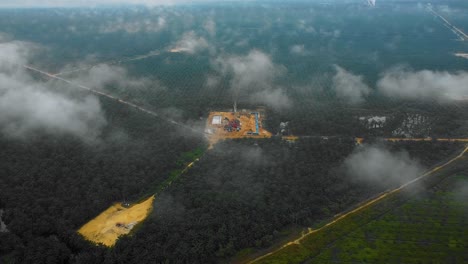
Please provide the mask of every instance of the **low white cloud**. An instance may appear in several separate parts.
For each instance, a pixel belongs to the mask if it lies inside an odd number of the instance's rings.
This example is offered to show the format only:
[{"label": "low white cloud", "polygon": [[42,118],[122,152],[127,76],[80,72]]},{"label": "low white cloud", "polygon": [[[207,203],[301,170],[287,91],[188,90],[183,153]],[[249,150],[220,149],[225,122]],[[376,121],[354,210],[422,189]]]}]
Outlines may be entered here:
[{"label": "low white cloud", "polygon": [[11,35],[10,35],[6,33],[0,32],[0,43],[5,42],[13,40],[12,39]]},{"label": "low white cloud", "polygon": [[237,41],[234,45],[238,47],[245,47],[249,45],[249,40],[244,38],[244,39]]},{"label": "low white cloud", "polygon": [[[14,84],[4,76],[0,76],[0,80],[3,84],[1,88],[2,95],[0,98],[0,110],[2,114],[0,117],[0,124],[2,133],[15,138],[24,138],[30,136],[34,132],[40,130],[44,130],[49,133],[69,133],[81,137],[87,141],[96,139],[99,135],[101,129],[105,123],[105,119],[102,115],[99,101],[93,96],[77,99],[71,99],[59,94],[47,91],[42,86],[23,83],[18,83]],[[8,85],[10,88],[4,89],[3,85]]]},{"label": "low white cloud", "polygon": [[215,36],[216,34],[216,24],[213,19],[210,19],[206,21],[203,26],[206,31],[212,36]]},{"label": "low white cloud", "polygon": [[[215,2],[214,0],[17,0],[13,1],[0,1],[0,7],[65,7],[94,7],[102,5],[145,5],[150,7],[155,6],[167,5],[186,4],[191,4],[195,2],[201,2],[199,3],[210,2]],[[216,2],[223,1],[233,1],[231,0],[217,0]],[[250,0],[236,0],[239,1],[252,1]]]},{"label": "low white cloud", "polygon": [[270,56],[258,50],[251,50],[247,55],[241,56],[221,56],[216,59],[213,66],[225,77],[230,78],[230,87],[235,101],[244,97],[249,97],[249,101],[268,104],[270,107],[281,108],[288,106],[290,104],[290,100],[281,87],[274,84],[279,77],[283,76],[286,71],[285,67],[281,65],[276,65],[272,60]]},{"label": "low white cloud", "polygon": [[341,36],[341,31],[337,29],[333,30],[329,30],[324,28],[321,28],[319,31],[320,34],[325,37],[338,38]]},{"label": "low white cloud", "polygon": [[199,52],[210,48],[210,46],[206,40],[205,38],[198,36],[197,35],[194,31],[190,31],[185,33],[184,33],[182,37],[175,45],[171,50],[171,52],[184,52],[190,54],[194,54]]},{"label": "low white cloud", "polygon": [[[453,196],[455,200],[459,202],[464,203],[468,200],[468,178],[465,177],[457,180],[457,183],[452,192],[453,192]],[[465,207],[467,210],[468,212],[468,208]]]},{"label": "low white cloud", "polygon": [[422,174],[423,170],[419,163],[411,158],[406,152],[391,152],[382,146],[372,145],[363,145],[355,150],[344,162],[344,168],[348,175],[359,181],[369,182],[373,184],[381,185],[385,187],[389,187],[396,184],[402,184],[406,183]]},{"label": "low white cloud", "polygon": [[30,43],[18,41],[9,41],[0,41],[0,72],[3,73],[19,74],[22,70],[22,65],[27,64],[29,58],[37,47]]},{"label": "low white cloud", "polygon": [[263,90],[252,95],[251,100],[254,103],[262,103],[271,107],[278,110],[279,109],[284,109],[289,107],[292,105],[292,101],[289,98],[281,88],[275,88],[271,90]]},{"label": "low white cloud", "polygon": [[306,21],[302,19],[297,22],[297,28],[308,33],[316,34],[316,30],[312,25],[308,25]]},{"label": "low white cloud", "polygon": [[210,75],[206,77],[206,79],[205,83],[206,87],[210,88],[214,88],[218,86],[220,84],[221,80],[219,77],[211,75]]},{"label": "low white cloud", "polygon": [[268,89],[272,87],[275,79],[284,74],[286,68],[274,64],[270,56],[258,50],[253,50],[244,56],[222,56],[217,58],[216,64],[224,75],[232,74],[231,85],[232,89],[238,92],[245,90]]},{"label": "low white cloud", "polygon": [[306,55],[307,51],[305,50],[305,46],[303,45],[294,45],[290,47],[290,51],[292,54],[299,55]]},{"label": "low white cloud", "polygon": [[33,44],[14,41],[0,43],[0,131],[3,135],[13,138],[26,139],[34,133],[41,131],[52,134],[71,134],[79,137],[86,141],[92,141],[99,136],[103,127],[106,123],[98,99],[90,95],[72,97],[62,93],[55,92],[33,78],[23,65],[28,63],[31,55],[37,48]]},{"label": "low white cloud", "polygon": [[446,13],[452,13],[454,9],[453,9],[447,5],[438,5],[437,7],[441,12]]},{"label": "low white cloud", "polygon": [[154,81],[148,78],[144,77],[132,77],[125,68],[120,66],[104,64],[99,64],[86,71],[82,72],[76,77],[73,78],[76,83],[83,84],[92,88],[99,89],[103,89],[106,87],[110,87],[121,90],[134,89],[143,88],[151,86]]},{"label": "low white cloud", "polygon": [[122,19],[115,21],[110,21],[99,27],[99,33],[109,33],[120,32],[118,31],[129,33],[129,34],[143,32],[158,32],[166,28],[167,24],[165,18],[161,17],[154,19],[149,19],[130,21],[125,21]]},{"label": "low white cloud", "polygon": [[338,98],[345,100],[351,104],[355,104],[362,103],[367,95],[371,92],[371,89],[365,84],[363,80],[363,76],[359,75],[355,75],[347,71],[339,66],[335,66],[337,72],[333,78],[333,88]]},{"label": "low white cloud", "polygon": [[431,70],[414,71],[399,67],[386,71],[377,83],[378,91],[386,96],[404,99],[429,100],[437,100],[442,101],[462,99],[468,95],[468,72],[462,71],[452,73],[445,71],[429,71]]}]

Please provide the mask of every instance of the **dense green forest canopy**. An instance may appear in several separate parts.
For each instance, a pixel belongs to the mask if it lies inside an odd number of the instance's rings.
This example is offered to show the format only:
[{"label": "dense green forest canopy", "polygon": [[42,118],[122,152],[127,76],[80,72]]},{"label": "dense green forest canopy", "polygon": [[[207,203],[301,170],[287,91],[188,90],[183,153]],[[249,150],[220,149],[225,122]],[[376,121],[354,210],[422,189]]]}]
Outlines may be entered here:
[{"label": "dense green forest canopy", "polygon": [[308,260],[308,262],[328,263],[335,262],[403,262],[407,263],[413,261],[429,262],[462,263],[466,260],[465,246],[467,242],[466,236],[459,236],[466,228],[466,220],[468,209],[466,191],[462,188],[466,188],[468,179],[466,170],[449,177],[436,186],[417,195],[405,203],[365,226],[357,229],[342,240],[335,243],[313,259]]},{"label": "dense green forest canopy", "polygon": [[71,254],[77,253],[77,246],[84,243],[83,239],[78,237],[75,230],[115,202],[136,201],[149,191],[147,188],[165,180],[172,170],[182,167],[178,163],[183,157],[182,153],[191,151],[199,147],[204,147],[204,141],[195,135],[158,121],[151,117],[111,102],[105,102],[112,110],[107,116],[111,121],[97,142],[87,143],[76,137],[64,135],[50,135],[38,133],[27,141],[1,137],[1,170],[4,177],[0,177],[0,207],[6,209],[3,219],[8,227],[9,233],[1,233],[2,254],[14,252],[12,260],[35,263],[41,259],[46,263],[47,255],[40,257],[34,255],[52,250],[50,259],[70,259]]},{"label": "dense green forest canopy", "polygon": [[[396,187],[459,153],[462,144],[449,142],[383,142],[381,137],[422,138],[468,138],[468,106],[466,102],[468,60],[452,53],[467,52],[466,44],[424,5],[414,1],[387,0],[373,8],[360,1],[306,2],[281,3],[270,1],[143,7],[0,9],[0,263],[219,263],[267,248],[304,228],[317,225],[377,194]],[[77,229],[115,202],[134,203],[158,191],[151,215],[128,236],[122,237],[112,249],[90,244],[76,233]],[[263,127],[274,134],[271,139],[223,140],[210,150],[203,132],[209,111],[231,111],[235,100],[239,109],[265,109]],[[465,1],[452,0],[433,4],[434,9],[466,32],[468,21]],[[300,135],[297,141],[282,141],[281,135]],[[31,65],[51,74],[31,72],[24,65]],[[176,178],[187,164],[199,157],[192,167]],[[356,144],[356,136],[365,138],[363,145]],[[177,178],[170,186],[164,184]]]},{"label": "dense green forest canopy", "polygon": [[[195,145],[189,138],[174,135],[164,139],[166,143],[171,139],[171,150],[146,146],[150,142],[134,144],[120,142],[117,148],[106,142],[99,148],[82,145],[71,138],[55,139],[41,137],[28,144],[8,141],[1,142],[4,147],[2,170],[16,175],[2,180],[1,201],[6,210],[4,220],[11,232],[2,234],[2,254],[8,254],[9,258],[24,262],[45,261],[48,257],[80,263],[99,263],[103,261],[133,263],[158,261],[208,263],[233,256],[237,251],[247,248],[260,248],[271,245],[275,239],[281,237],[281,229],[292,226],[307,226],[333,215],[392,186],[373,185],[368,182],[354,179],[339,169],[344,159],[352,153],[355,145],[354,138],[328,140],[304,139],[291,144],[280,139],[226,141],[207,152],[195,166],[157,198],[153,212],[142,227],[131,236],[122,238],[111,251],[91,247],[74,233],[75,229],[107,207],[112,202],[135,197],[153,181],[162,181],[169,170],[174,169],[179,152]],[[430,165],[453,154],[460,147],[456,144],[423,142],[391,143],[391,151],[404,150],[425,165]],[[138,130],[141,140],[147,136],[155,141],[159,140]],[[151,251],[142,255],[143,249]]]}]

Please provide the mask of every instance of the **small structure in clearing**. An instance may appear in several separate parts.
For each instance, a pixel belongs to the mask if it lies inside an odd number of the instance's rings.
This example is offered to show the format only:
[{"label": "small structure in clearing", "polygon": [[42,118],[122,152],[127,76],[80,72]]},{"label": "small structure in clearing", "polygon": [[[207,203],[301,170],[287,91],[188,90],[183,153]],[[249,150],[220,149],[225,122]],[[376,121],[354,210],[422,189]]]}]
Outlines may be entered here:
[{"label": "small structure in clearing", "polygon": [[290,142],[294,142],[298,140],[300,138],[297,136],[290,135],[288,136],[282,136],[282,139],[287,141]]},{"label": "small structure in clearing", "polygon": [[210,112],[206,123],[206,127],[205,131],[208,135],[210,145],[213,145],[221,139],[232,138],[243,138],[247,137],[256,138],[269,138],[273,135],[262,127],[262,123],[264,115],[261,111],[251,111],[243,110],[239,112]]},{"label": "small structure in clearing", "polygon": [[155,198],[154,195],[139,204],[136,204],[130,207],[126,207],[119,203],[115,204],[81,227],[77,232],[88,240],[97,244],[101,243],[109,247],[113,246],[121,235],[125,235],[129,233],[135,225],[144,220],[149,214],[153,206],[153,202]]},{"label": "small structure in clearing", "polygon": [[218,115],[217,116],[213,116],[212,121],[212,123],[210,124],[215,125],[221,125],[222,123],[222,116]]}]

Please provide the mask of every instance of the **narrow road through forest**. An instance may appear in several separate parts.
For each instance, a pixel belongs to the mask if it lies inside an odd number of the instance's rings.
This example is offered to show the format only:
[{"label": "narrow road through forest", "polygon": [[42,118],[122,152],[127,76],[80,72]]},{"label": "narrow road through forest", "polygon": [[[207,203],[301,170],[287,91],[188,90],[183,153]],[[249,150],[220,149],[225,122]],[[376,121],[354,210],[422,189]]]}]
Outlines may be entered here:
[{"label": "narrow road through forest", "polygon": [[466,146],[462,152],[455,157],[440,166],[436,167],[416,178],[408,182],[393,190],[386,192],[375,198],[350,211],[342,214],[338,217],[330,222],[319,228],[315,229],[308,228],[308,231],[302,234],[298,238],[284,244],[280,247],[253,260],[246,262],[249,264],[257,262],[282,250],[288,246],[301,243],[301,241],[319,231],[331,226],[336,223],[342,220],[359,211],[363,210],[372,205],[377,203],[392,194],[399,192],[413,184],[432,174],[449,165],[455,161],[461,158],[468,150],[468,146]]}]

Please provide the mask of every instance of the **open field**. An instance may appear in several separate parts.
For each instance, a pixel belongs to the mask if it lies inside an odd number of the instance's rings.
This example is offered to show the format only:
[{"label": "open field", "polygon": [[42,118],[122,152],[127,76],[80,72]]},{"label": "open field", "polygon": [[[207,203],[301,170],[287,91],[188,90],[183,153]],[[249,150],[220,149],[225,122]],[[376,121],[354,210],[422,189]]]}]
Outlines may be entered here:
[{"label": "open field", "polygon": [[[258,118],[258,123],[259,129],[258,134],[255,134],[256,130],[256,119],[254,114],[251,114],[251,111],[247,111],[244,113],[237,113],[237,115],[232,112],[210,112],[207,120],[206,127],[206,131],[209,135],[208,137],[211,145],[213,145],[220,140],[230,138],[228,139],[245,138],[269,138],[273,135],[262,127],[263,115],[262,113],[259,113]],[[227,120],[232,120],[237,118],[240,122],[241,127],[239,131],[234,130],[230,132],[225,130],[223,122],[227,122]],[[213,119],[215,116],[220,117],[222,124],[213,124]]]},{"label": "open field", "polygon": [[310,260],[311,263],[361,263],[365,262],[378,263],[466,263],[468,259],[466,248],[468,244],[468,224],[466,220],[468,206],[466,202],[467,196],[457,190],[457,186],[465,186],[468,182],[468,176],[455,176],[448,179],[435,189],[413,198],[401,206],[351,233],[344,238],[339,240],[316,257]]},{"label": "open field", "polygon": [[448,166],[459,160],[464,160],[464,155],[468,150],[467,146],[460,154],[441,165],[436,167],[417,178],[391,191],[386,192],[362,204],[353,210],[337,215],[335,219],[317,229],[309,229],[298,238],[292,241],[286,243],[277,249],[256,258],[248,263],[302,263],[306,260],[316,256],[326,247],[331,243],[353,231],[357,228],[368,223],[383,214],[397,206],[408,197],[402,192],[410,187],[415,183],[422,180]]},{"label": "open field", "polygon": [[140,203],[127,208],[120,203],[114,204],[95,218],[84,225],[78,230],[78,233],[84,236],[88,240],[98,244],[101,243],[107,246],[113,246],[121,235],[124,235],[129,233],[135,225],[139,223],[145,219],[153,208],[153,202],[156,196],[152,196]]}]

